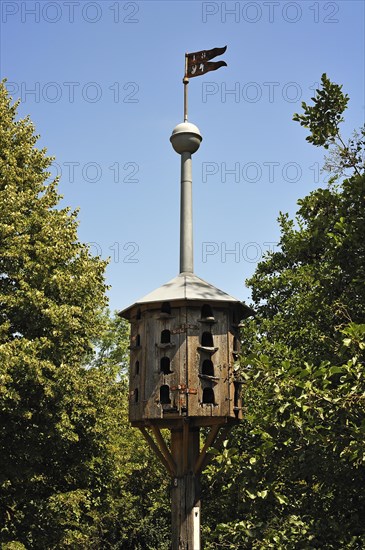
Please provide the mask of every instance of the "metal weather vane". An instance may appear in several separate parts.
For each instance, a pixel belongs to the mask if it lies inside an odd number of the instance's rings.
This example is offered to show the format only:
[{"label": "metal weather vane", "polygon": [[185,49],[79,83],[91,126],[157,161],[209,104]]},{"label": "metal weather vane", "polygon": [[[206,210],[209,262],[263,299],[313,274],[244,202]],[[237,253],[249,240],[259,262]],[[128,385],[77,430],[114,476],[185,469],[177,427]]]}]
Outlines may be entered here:
[{"label": "metal weather vane", "polygon": [[226,61],[210,62],[210,60],[225,53],[227,46],[220,48],[214,48],[210,50],[204,50],[197,52],[189,53],[185,54],[186,58],[185,73],[185,77],[190,78],[202,75],[210,71],[216,70],[223,66],[227,66]]},{"label": "metal weather vane", "polygon": [[221,48],[215,48],[208,50],[204,50],[185,54],[185,72],[183,80],[184,86],[184,122],[188,121],[188,101],[187,86],[190,78],[203,75],[208,72],[216,70],[223,66],[227,66],[226,62],[221,60],[221,61],[212,62],[211,60],[218,56],[223,55],[227,49],[227,45]]}]

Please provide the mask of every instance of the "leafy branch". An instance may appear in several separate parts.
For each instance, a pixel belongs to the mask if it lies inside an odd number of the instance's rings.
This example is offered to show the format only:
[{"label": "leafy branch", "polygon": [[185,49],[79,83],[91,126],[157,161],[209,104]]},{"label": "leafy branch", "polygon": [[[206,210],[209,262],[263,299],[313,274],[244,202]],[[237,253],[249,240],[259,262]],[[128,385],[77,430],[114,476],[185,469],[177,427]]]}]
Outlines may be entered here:
[{"label": "leafy branch", "polygon": [[324,72],[321,78],[321,88],[316,89],[316,95],[310,99],[314,102],[314,106],[308,105],[306,102],[302,102],[303,114],[294,113],[293,120],[299,122],[301,126],[310,130],[310,135],[306,137],[306,140],[316,146],[322,146],[328,150],[330,146],[334,146],[330,157],[326,160],[325,169],[340,174],[347,168],[353,168],[356,174],[360,176],[363,165],[363,161],[365,146],[365,128],[361,128],[360,133],[355,133],[352,139],[346,144],[341,135],[339,129],[339,125],[344,121],[343,112],[346,110],[349,99],[349,95],[342,93],[342,86],[331,82]]}]

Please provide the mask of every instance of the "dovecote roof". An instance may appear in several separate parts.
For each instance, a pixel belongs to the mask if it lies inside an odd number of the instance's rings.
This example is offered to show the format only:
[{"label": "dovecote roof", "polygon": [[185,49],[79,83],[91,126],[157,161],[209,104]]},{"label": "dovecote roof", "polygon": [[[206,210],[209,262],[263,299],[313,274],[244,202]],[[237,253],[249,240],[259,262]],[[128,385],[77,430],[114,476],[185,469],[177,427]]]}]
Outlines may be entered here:
[{"label": "dovecote roof", "polygon": [[135,306],[145,304],[159,302],[171,302],[184,300],[189,301],[221,302],[235,304],[239,304],[243,318],[254,314],[253,310],[240,301],[202,279],[193,273],[183,272],[163,285],[138,300],[132,305],[120,312],[119,315],[128,319],[130,318],[130,312]]}]

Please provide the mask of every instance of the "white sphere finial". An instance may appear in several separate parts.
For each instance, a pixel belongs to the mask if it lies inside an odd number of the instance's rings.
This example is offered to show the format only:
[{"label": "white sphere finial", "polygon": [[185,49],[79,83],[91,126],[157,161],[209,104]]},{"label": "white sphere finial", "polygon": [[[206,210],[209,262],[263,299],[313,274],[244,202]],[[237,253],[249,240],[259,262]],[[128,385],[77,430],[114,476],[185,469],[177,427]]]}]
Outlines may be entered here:
[{"label": "white sphere finial", "polygon": [[171,143],[175,151],[179,154],[186,152],[192,154],[196,152],[199,148],[202,138],[198,127],[191,123],[187,122],[184,122],[177,125],[174,129],[170,138]]}]

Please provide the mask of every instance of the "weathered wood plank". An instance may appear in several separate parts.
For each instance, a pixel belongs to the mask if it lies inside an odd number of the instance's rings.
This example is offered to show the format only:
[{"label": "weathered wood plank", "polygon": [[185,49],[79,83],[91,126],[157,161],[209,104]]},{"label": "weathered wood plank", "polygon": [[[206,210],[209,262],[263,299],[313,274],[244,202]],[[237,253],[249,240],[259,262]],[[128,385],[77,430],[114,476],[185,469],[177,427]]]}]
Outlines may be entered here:
[{"label": "weathered wood plank", "polygon": [[161,452],[168,463],[171,469],[174,473],[175,476],[177,471],[177,466],[166,444],[158,427],[154,423],[151,427],[153,432],[155,436]]},{"label": "weathered wood plank", "polygon": [[204,445],[198,457],[194,467],[194,474],[199,475],[201,471],[202,466],[206,456],[207,450],[208,450],[210,446],[212,446],[215,440],[218,435],[221,425],[215,425],[217,426],[212,426],[212,427],[207,437]]}]

